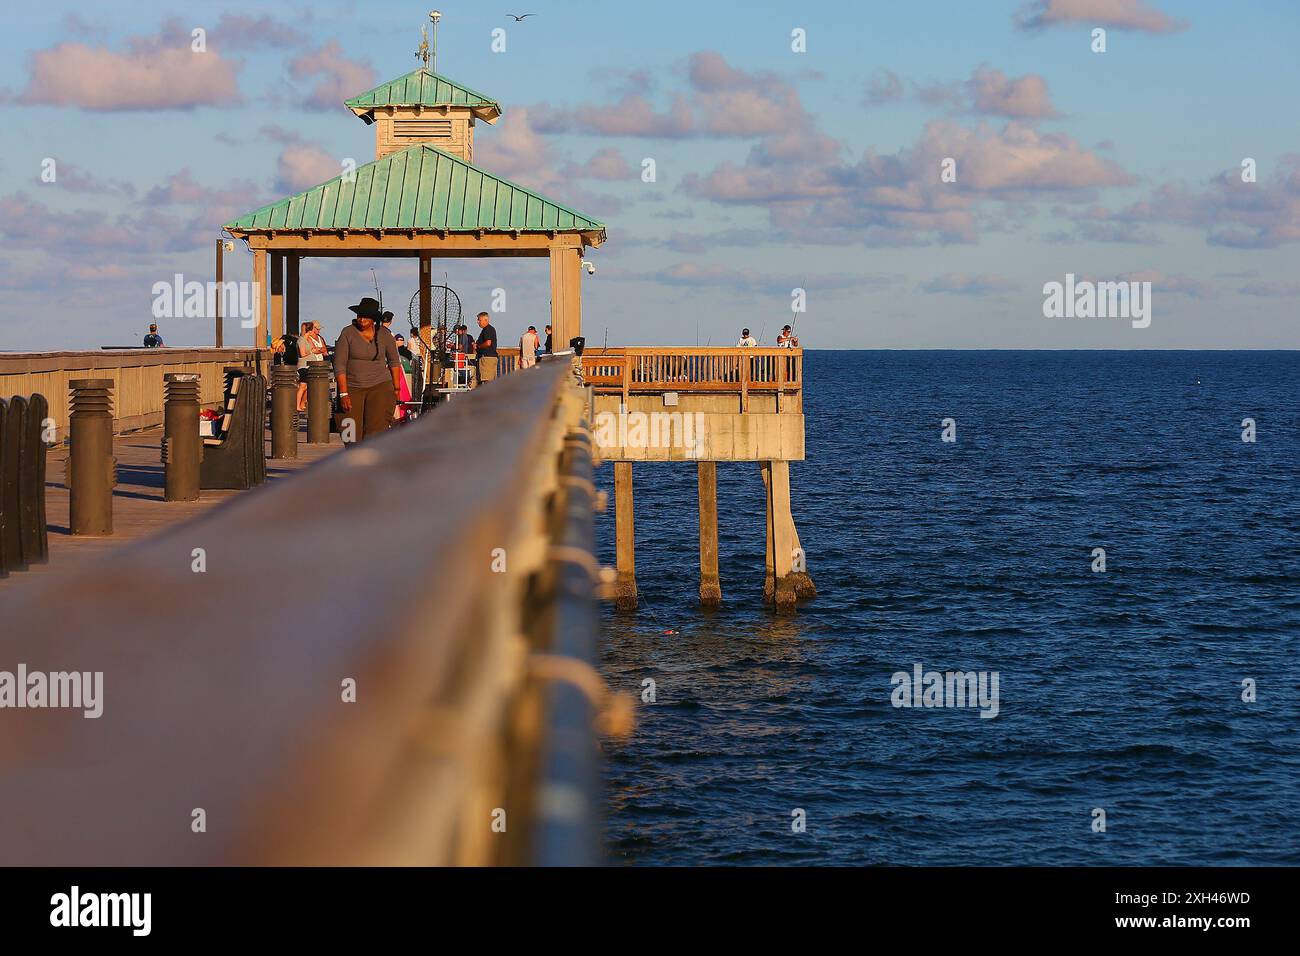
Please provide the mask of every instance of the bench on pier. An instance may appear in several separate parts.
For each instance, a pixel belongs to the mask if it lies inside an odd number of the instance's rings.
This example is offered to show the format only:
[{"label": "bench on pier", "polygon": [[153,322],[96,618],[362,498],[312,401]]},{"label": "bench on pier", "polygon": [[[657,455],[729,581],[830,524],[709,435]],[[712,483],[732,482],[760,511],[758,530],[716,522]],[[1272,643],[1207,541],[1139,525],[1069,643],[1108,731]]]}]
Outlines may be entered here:
[{"label": "bench on pier", "polygon": [[47,449],[43,433],[49,414],[47,401],[41,394],[34,394],[29,397],[14,396],[7,402],[0,398],[0,578],[6,577],[10,571],[24,570],[33,564],[48,561],[48,538],[45,502],[45,477]]},{"label": "bench on pier", "polygon": [[265,419],[267,384],[265,377],[240,368],[227,368],[222,417],[213,437],[204,438],[200,472],[200,488],[205,489],[245,489],[266,481],[265,448]]}]

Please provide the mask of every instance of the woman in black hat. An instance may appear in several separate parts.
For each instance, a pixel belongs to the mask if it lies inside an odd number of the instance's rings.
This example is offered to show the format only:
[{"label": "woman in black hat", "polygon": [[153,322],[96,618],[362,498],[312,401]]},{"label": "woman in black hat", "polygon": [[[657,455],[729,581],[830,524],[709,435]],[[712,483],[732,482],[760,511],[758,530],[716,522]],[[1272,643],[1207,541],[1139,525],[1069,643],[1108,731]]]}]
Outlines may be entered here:
[{"label": "woman in black hat", "polygon": [[391,425],[402,382],[402,366],[393,335],[381,325],[382,313],[378,301],[367,297],[349,308],[355,315],[352,323],[344,328],[337,341],[334,354],[334,367],[342,413],[342,427],[345,441],[357,441],[386,430]]}]

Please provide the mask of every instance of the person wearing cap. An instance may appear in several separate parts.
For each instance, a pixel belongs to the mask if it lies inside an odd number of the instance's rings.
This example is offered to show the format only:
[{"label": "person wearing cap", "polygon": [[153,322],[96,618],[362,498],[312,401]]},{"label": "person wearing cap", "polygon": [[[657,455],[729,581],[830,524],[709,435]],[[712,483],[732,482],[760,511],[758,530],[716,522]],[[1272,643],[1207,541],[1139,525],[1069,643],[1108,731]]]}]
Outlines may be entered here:
[{"label": "person wearing cap", "polygon": [[164,343],[162,338],[158,333],[158,328],[156,324],[150,324],[148,333],[143,340],[143,346],[146,348],[155,348],[162,347]]},{"label": "person wearing cap", "polygon": [[737,347],[757,347],[757,342],[747,327],[742,330],[740,341],[737,343]]},{"label": "person wearing cap", "polygon": [[778,336],[776,343],[778,347],[791,348],[799,348],[798,338],[794,336],[791,325],[785,325]]},{"label": "person wearing cap", "polygon": [[401,361],[394,338],[382,325],[382,314],[378,301],[367,297],[348,309],[356,316],[343,330],[335,345],[334,366],[344,430],[351,421],[351,441],[358,441],[386,430],[391,425],[403,382]]},{"label": "person wearing cap", "polygon": [[536,365],[538,353],[541,343],[535,326],[530,325],[526,331],[521,337],[519,365],[520,369],[530,368]]}]

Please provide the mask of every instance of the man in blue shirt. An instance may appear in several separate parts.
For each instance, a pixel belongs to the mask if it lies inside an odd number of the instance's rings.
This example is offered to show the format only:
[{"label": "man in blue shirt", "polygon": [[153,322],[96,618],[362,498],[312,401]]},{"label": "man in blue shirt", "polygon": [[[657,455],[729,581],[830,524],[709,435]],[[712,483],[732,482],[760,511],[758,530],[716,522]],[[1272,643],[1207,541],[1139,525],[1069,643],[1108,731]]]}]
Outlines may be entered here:
[{"label": "man in blue shirt", "polygon": [[155,348],[162,347],[164,343],[161,337],[158,333],[156,324],[149,325],[149,333],[144,337],[143,344],[145,348]]}]

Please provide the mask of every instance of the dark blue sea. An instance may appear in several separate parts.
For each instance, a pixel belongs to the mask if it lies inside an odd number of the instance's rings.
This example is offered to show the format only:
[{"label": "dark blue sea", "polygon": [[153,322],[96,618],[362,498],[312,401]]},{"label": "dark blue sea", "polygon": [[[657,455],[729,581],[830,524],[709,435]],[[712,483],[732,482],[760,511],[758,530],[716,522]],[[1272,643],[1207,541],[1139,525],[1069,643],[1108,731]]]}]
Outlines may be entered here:
[{"label": "dark blue sea", "polygon": [[[723,609],[699,610],[695,468],[688,464],[635,465],[637,567],[642,606],[633,614],[605,611],[603,671],[613,685],[640,695],[644,678],[655,680],[656,703],[642,705],[633,737],[607,746],[606,849],[614,864],[1053,865],[1300,864],[1300,352],[985,352],[813,351],[806,358],[807,461],[791,466],[795,519],[820,596],[779,618],[762,603],[764,498],[757,464],[718,465]],[[891,705],[891,674],[925,669],[999,672],[999,714],[987,720],[974,708],[900,708]],[[613,506],[597,525],[603,559],[613,564]],[[956,443],[940,441],[944,418],[956,420]],[[1256,442],[1241,440],[1245,417],[1256,421]],[[1106,550],[1107,571],[1092,571],[1097,547]],[[806,832],[793,833],[794,810],[805,811]],[[1256,702],[1242,701],[1246,679],[1256,682]],[[1093,832],[1097,808],[1105,811],[1106,832]]]}]

